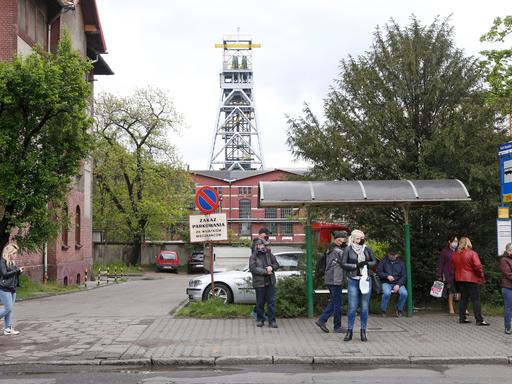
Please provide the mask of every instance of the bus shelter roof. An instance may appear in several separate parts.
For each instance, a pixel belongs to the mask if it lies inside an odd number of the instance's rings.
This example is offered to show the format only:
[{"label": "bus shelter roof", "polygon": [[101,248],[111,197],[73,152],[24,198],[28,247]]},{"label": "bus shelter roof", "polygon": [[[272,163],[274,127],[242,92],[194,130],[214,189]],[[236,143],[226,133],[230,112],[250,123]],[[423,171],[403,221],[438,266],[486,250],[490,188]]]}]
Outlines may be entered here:
[{"label": "bus shelter roof", "polygon": [[382,180],[352,181],[261,181],[259,187],[259,207],[292,207],[315,206],[369,206],[378,207],[401,206],[432,206],[443,202],[462,201],[471,201],[468,191],[464,184],[459,179],[446,179],[442,180]]}]

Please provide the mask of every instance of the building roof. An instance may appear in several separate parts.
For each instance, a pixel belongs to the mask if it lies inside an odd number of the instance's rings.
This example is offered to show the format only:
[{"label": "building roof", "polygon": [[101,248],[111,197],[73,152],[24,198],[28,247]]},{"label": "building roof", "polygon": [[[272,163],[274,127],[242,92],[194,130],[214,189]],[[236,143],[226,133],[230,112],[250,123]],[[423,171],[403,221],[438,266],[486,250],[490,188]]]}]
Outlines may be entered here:
[{"label": "building roof", "polygon": [[276,169],[252,170],[191,170],[190,172],[193,174],[203,176],[220,180],[227,182],[232,182],[260,175],[266,174],[271,172],[280,171],[286,172],[291,174],[302,175],[306,172],[302,169],[284,169],[274,168]]},{"label": "building roof", "polygon": [[[96,0],[81,0],[80,2],[82,10],[84,26],[87,44],[87,56],[93,60],[93,72],[97,75],[111,75],[114,73],[100,54],[108,53],[101,24],[96,3]],[[76,0],[75,4],[79,4]]]},{"label": "building roof", "polygon": [[446,180],[381,180],[359,181],[281,181],[267,182],[261,181],[259,187],[259,207],[290,207],[313,206],[371,206],[375,207],[390,206],[428,206],[450,201],[471,201],[469,194],[465,186],[460,180],[454,179]]}]

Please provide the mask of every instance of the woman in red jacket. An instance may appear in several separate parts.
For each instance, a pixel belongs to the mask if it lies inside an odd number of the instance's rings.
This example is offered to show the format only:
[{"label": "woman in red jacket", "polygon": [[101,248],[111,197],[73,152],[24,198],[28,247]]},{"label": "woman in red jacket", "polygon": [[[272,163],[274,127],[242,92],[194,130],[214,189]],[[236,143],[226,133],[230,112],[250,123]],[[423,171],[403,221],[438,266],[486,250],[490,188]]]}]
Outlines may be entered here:
[{"label": "woman in red jacket", "polygon": [[466,314],[468,299],[472,302],[476,325],[485,326],[490,325],[483,318],[481,313],[480,294],[480,286],[484,281],[483,269],[478,254],[472,248],[471,241],[466,237],[461,237],[459,243],[459,247],[452,258],[452,265],[455,271],[455,278],[461,295],[459,309],[459,323],[470,323],[471,321],[467,319]]}]

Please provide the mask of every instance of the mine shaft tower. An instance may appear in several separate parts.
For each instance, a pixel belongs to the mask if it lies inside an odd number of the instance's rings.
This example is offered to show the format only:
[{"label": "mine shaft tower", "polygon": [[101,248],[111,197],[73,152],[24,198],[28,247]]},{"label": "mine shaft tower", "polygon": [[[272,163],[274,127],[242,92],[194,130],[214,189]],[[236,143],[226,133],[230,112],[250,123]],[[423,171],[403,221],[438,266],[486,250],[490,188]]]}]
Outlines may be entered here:
[{"label": "mine shaft tower", "polygon": [[225,37],[222,44],[216,44],[215,48],[223,48],[223,66],[220,75],[220,86],[221,90],[219,104],[209,160],[209,170],[252,170],[265,168],[257,120],[253,84],[252,52],[254,48],[260,48],[261,44],[254,44],[251,38],[242,38],[237,36],[232,38]]}]

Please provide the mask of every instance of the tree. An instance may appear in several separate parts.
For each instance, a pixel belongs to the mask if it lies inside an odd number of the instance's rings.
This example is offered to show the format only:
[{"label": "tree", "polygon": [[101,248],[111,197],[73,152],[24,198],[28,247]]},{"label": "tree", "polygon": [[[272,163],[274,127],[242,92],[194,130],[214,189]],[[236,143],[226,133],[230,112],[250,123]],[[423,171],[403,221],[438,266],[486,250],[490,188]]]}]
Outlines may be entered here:
[{"label": "tree", "polygon": [[57,235],[61,227],[55,218],[71,185],[72,177],[79,174],[81,160],[89,153],[91,141],[88,131],[93,121],[87,114],[90,87],[85,78],[92,67],[89,62],[72,49],[69,36],[64,34],[55,55],[37,49],[27,57],[15,57],[10,61],[0,62],[0,250],[7,243],[12,234],[23,248],[32,249]]},{"label": "tree", "polygon": [[[488,95],[488,101],[493,105],[503,114],[507,114],[512,112],[512,46],[508,43],[508,47],[500,50],[485,50],[481,52],[487,58],[481,63],[487,71],[487,78],[490,88]],[[512,36],[512,16],[507,16],[504,18],[496,17],[490,31],[481,37],[481,42],[496,43],[505,43],[506,39]]]},{"label": "tree", "polygon": [[161,238],[163,231],[183,220],[188,212],[193,191],[188,173],[176,158],[175,150],[166,138],[171,132],[176,132],[180,119],[169,99],[162,91],[149,88],[135,91],[133,95],[128,97],[118,97],[111,94],[101,94],[97,102],[95,132],[97,143],[94,155],[95,200],[94,205],[94,226],[105,230],[109,238],[117,240],[131,241],[133,245],[133,252],[130,260],[131,264],[140,264],[141,247],[146,238]]},{"label": "tree", "polygon": [[[435,21],[429,26],[422,26],[416,18],[412,17],[411,23],[402,29],[393,19],[381,29],[377,28],[371,49],[364,55],[341,60],[339,77],[324,102],[325,122],[321,123],[306,104],[303,117],[289,119],[288,144],[296,157],[308,160],[314,165],[310,177],[325,179],[425,179],[458,178],[468,187],[473,203],[446,204],[432,209],[416,209],[411,211],[410,220],[413,238],[412,248],[415,286],[420,292],[428,292],[427,288],[435,276],[437,251],[445,242],[446,235],[451,232],[472,236],[476,248],[491,262],[496,254],[495,239],[495,217],[499,200],[498,164],[496,158],[497,144],[505,141],[504,135],[496,130],[494,112],[484,104],[483,73],[477,60],[466,56],[453,44],[453,32],[447,21]],[[370,232],[369,238],[396,244],[401,244],[402,209],[351,210],[347,212],[354,222],[353,226],[360,226]]]}]

